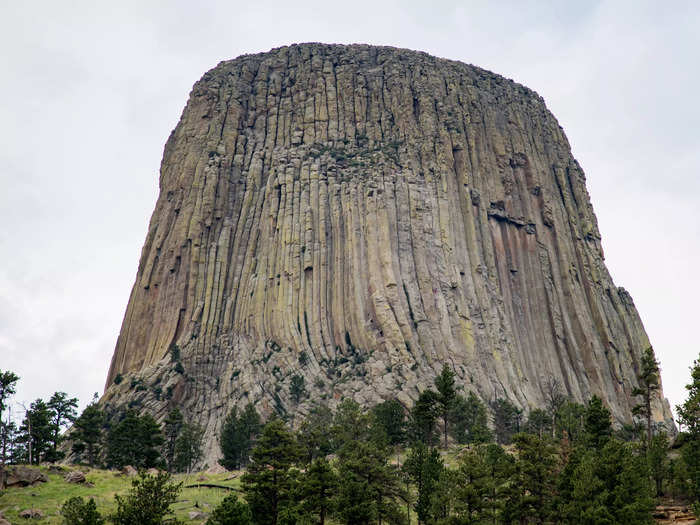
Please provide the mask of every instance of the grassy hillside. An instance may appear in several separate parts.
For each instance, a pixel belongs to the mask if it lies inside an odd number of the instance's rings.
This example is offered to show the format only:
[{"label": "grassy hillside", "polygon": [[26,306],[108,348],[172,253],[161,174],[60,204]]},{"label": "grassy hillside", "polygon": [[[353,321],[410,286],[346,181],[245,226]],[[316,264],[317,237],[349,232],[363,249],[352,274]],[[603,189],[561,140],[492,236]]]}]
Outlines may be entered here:
[{"label": "grassy hillside", "polygon": [[[49,482],[22,488],[10,488],[0,492],[0,512],[13,523],[20,523],[18,513],[29,508],[39,508],[44,514],[45,518],[39,523],[50,524],[62,524],[60,509],[63,503],[68,499],[75,496],[81,496],[85,498],[94,498],[100,512],[104,515],[115,510],[114,495],[126,493],[131,486],[131,479],[114,471],[94,469],[80,469],[94,486],[66,483],[64,479],[65,474],[51,474],[46,467],[40,468],[49,478]],[[201,523],[204,519],[189,520],[188,513],[197,510],[207,513],[230,492],[224,489],[199,487],[197,488],[183,488],[174,507],[176,517],[186,522]],[[207,483],[226,486],[236,489],[240,486],[239,473],[228,472],[220,474],[200,473],[188,475],[177,475],[173,478],[185,486],[201,483]]]}]

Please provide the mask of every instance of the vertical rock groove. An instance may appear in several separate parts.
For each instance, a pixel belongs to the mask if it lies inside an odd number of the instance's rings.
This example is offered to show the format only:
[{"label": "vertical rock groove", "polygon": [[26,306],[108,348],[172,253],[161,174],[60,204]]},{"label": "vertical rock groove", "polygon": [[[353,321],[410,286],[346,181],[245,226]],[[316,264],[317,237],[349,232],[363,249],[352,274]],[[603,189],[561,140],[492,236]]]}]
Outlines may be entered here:
[{"label": "vertical rock groove", "polygon": [[[536,93],[512,81],[476,67],[415,52],[384,47],[301,44],[222,62],[195,84],[181,119],[166,143],[160,176],[160,191],[109,372],[105,403],[141,402],[159,415],[175,402],[206,426],[212,455],[221,418],[231,405],[256,402],[262,411],[305,411],[313,400],[333,404],[346,395],[368,404],[394,395],[407,405],[430,383],[444,362],[452,365],[463,386],[487,400],[504,394],[526,409],[544,403],[543,380],[551,376],[559,380],[573,399],[601,395],[618,420],[629,420],[638,356],[650,344],[629,294],[614,285],[604,265],[600,237],[582,173],[557,122]],[[296,408],[289,394],[290,377],[302,374],[311,397]],[[126,384],[112,385],[116,374],[141,376],[153,389],[132,393]],[[168,350],[173,343],[180,347],[185,374],[174,373]],[[661,399],[656,408],[658,420],[671,416]]]}]

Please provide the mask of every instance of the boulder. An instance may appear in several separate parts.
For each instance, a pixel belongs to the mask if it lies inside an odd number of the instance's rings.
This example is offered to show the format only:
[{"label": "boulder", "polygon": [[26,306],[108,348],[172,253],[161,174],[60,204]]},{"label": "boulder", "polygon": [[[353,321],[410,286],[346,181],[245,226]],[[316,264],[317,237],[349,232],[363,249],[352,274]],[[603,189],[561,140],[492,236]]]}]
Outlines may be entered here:
[{"label": "boulder", "polygon": [[69,483],[86,483],[86,478],[84,473],[80,471],[72,471],[67,474],[64,478],[65,481]]},{"label": "boulder", "polygon": [[126,476],[128,477],[132,477],[138,475],[138,471],[132,466],[131,465],[127,465],[122,468],[121,473],[121,474]]},{"label": "boulder", "polygon": [[39,519],[44,517],[43,512],[39,509],[33,508],[31,509],[25,509],[19,513],[19,517],[27,519]]},{"label": "boulder", "polygon": [[40,482],[48,482],[48,477],[38,469],[24,466],[11,466],[6,471],[5,487],[21,487],[33,485]]}]

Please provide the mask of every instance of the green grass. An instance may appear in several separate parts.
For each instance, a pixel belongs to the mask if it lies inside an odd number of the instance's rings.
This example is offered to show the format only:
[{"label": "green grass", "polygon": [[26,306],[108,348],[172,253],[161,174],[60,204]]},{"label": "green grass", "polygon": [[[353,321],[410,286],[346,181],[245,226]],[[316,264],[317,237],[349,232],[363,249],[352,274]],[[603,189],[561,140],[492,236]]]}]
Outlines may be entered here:
[{"label": "green grass", "polygon": [[[94,498],[99,510],[104,516],[115,510],[114,495],[125,494],[131,488],[131,479],[121,475],[115,471],[94,469],[72,468],[86,473],[87,481],[95,485],[93,487],[77,484],[71,484],[64,481],[65,474],[51,474],[45,466],[39,469],[49,477],[49,482],[21,488],[9,488],[0,492],[0,510],[11,523],[26,522],[17,516],[20,511],[30,508],[39,508],[45,517],[38,521],[30,521],[45,524],[63,524],[60,509],[64,502],[71,497],[80,496],[86,499]],[[189,522],[188,515],[189,511],[198,510],[207,514],[230,492],[224,489],[200,487],[196,488],[183,488],[176,503],[172,507],[177,518]],[[188,485],[200,483],[208,483],[227,486],[236,489],[240,488],[240,472],[227,472],[218,474],[205,473],[181,474],[173,476],[175,481]],[[206,480],[198,481],[199,476],[205,476]],[[201,518],[190,523],[201,523]]]}]

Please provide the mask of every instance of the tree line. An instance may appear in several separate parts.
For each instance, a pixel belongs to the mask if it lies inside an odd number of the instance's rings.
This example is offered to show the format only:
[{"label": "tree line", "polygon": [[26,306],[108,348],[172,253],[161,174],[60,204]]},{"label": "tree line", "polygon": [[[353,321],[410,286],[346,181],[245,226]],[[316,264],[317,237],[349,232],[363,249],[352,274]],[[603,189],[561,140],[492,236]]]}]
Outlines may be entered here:
[{"label": "tree line", "polygon": [[[533,523],[620,524],[649,523],[656,498],[663,495],[696,503],[700,498],[700,359],[693,364],[687,400],[677,408],[682,431],[672,442],[666,433],[652,425],[651,402],[660,382],[658,364],[651,349],[643,353],[636,392],[639,402],[634,411],[638,422],[613,429],[610,412],[596,395],[582,405],[566,398],[557,380],[544,381],[546,405],[526,414],[504,396],[485,404],[472,392],[462,395],[451,369],[446,365],[430,389],[423,391],[409,411],[394,398],[365,410],[352,400],[343,400],[334,411],[324,405],[315,405],[295,429],[277,415],[264,423],[252,403],[240,410],[234,407],[224,420],[219,437],[221,464],[228,469],[245,469],[241,482],[242,498],[232,494],[211,514],[208,524],[375,523],[404,524],[417,519],[419,523],[440,525]],[[126,411],[118,422],[106,429],[99,405],[93,401],[74,422],[69,438],[78,461],[118,468],[129,463],[137,468],[164,467],[172,471],[190,471],[201,460],[202,428],[184,422],[181,414],[174,409],[160,426],[151,416]],[[52,454],[54,434],[48,433],[43,455]],[[3,392],[11,391],[0,373],[0,402],[4,402]]]}]

